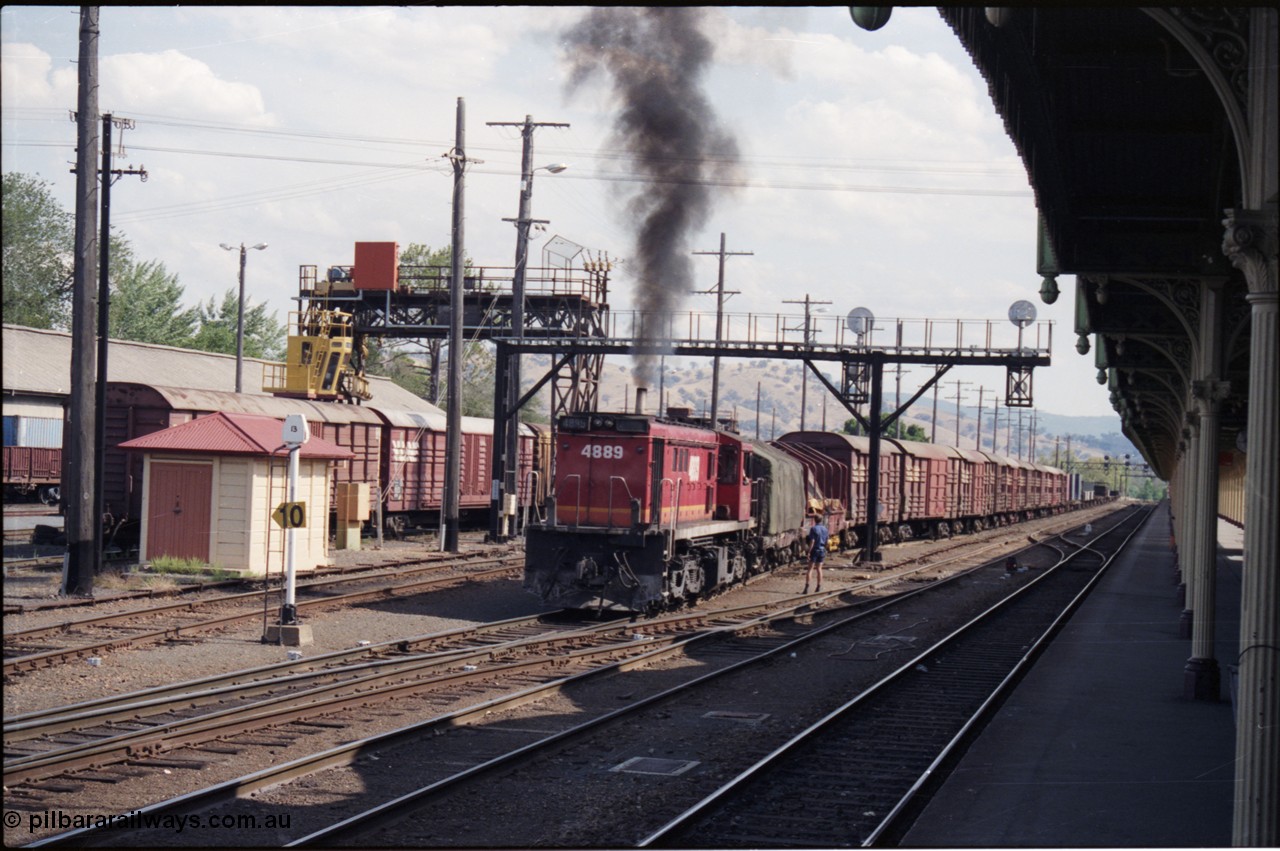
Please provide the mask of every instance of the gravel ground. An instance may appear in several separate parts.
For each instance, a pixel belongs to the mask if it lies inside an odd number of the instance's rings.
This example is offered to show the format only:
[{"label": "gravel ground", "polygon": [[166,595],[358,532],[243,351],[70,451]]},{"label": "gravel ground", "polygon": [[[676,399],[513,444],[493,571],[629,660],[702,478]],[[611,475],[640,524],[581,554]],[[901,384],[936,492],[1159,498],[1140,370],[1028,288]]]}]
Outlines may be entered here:
[{"label": "gravel ground", "polygon": [[[286,658],[286,648],[261,643],[262,625],[256,622],[191,644],[169,644],[104,654],[98,667],[77,663],[17,676],[4,688],[5,717],[48,707],[277,662]],[[309,655],[356,646],[361,641],[375,642],[442,631],[541,611],[545,607],[521,588],[519,577],[484,582],[464,582],[453,588],[376,602],[310,617],[316,643],[300,649]],[[407,704],[388,712],[371,712],[359,728],[282,737],[238,754],[204,754],[203,765],[192,771],[162,765],[142,766],[132,781],[116,784],[86,784],[84,795],[76,795],[66,811],[99,814],[124,811],[192,789],[227,780],[343,741],[402,726],[449,710],[445,707]],[[726,602],[795,593],[804,582],[800,566],[791,566],[721,598]],[[34,600],[55,595],[61,571],[48,571],[44,584],[29,579],[30,571],[5,571],[5,600]],[[426,545],[390,541],[380,550],[335,553],[335,562],[371,564],[427,554]],[[851,564],[844,555],[829,558],[824,585],[832,588],[873,575],[865,566]],[[37,627],[40,618],[73,619],[89,609],[77,609],[57,615],[42,613],[5,616],[5,631]],[[305,793],[306,779],[272,792],[287,813],[291,794],[310,805],[324,802]],[[11,847],[34,839],[25,821],[12,830],[6,821],[5,842]],[[1012,546],[1024,544],[1032,525],[1005,528],[998,538]],[[232,837],[205,837],[190,844],[274,844],[268,836],[241,842]],[[555,831],[551,839],[579,843],[585,839],[580,826]],[[503,808],[471,810],[492,824]],[[924,542],[886,552],[887,560],[904,551],[929,549]],[[1069,515],[1071,524],[1086,522],[1100,511]],[[533,844],[536,840],[517,828],[505,834],[525,836],[514,844]],[[368,783],[356,772],[345,781],[361,789]],[[16,809],[20,801],[5,790],[5,809]],[[383,764],[402,778],[406,769],[399,762]],[[535,716],[555,707],[520,710]],[[319,797],[335,794],[327,782]],[[472,844],[464,838],[443,844]]]},{"label": "gravel ground", "polygon": [[[5,717],[55,706],[284,661],[290,648],[312,655],[358,646],[360,641],[378,642],[440,632],[485,622],[535,613],[546,608],[521,588],[519,578],[485,583],[486,594],[475,594],[476,583],[465,582],[446,590],[367,603],[356,607],[309,616],[303,621],[311,626],[315,643],[298,649],[262,643],[263,622],[249,622],[193,642],[164,643],[103,654],[96,668],[83,661],[17,676],[5,685],[3,701]],[[56,611],[46,611],[4,616],[5,632],[29,629],[114,611],[125,611],[146,603],[125,600]],[[333,554],[335,565],[375,565],[431,554],[424,546],[395,542],[380,550],[340,551]],[[38,584],[24,575],[5,579],[6,602],[55,599],[61,570],[41,571]],[[95,596],[108,597],[121,592],[123,583],[112,581],[95,588]],[[273,593],[267,609],[267,624],[277,621],[279,594]]]}]

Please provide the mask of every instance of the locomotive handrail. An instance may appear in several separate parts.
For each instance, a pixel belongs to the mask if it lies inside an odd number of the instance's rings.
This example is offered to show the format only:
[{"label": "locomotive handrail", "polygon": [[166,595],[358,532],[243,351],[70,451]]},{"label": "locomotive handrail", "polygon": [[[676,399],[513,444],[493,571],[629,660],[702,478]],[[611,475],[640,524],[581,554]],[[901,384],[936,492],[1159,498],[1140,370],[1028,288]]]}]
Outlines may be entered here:
[{"label": "locomotive handrail", "polygon": [[[674,544],[680,504],[680,480],[663,477],[659,482],[659,498],[660,502],[665,485],[671,485],[672,489],[674,507],[671,516],[665,548],[665,559],[669,561],[674,556]],[[661,503],[656,507],[658,514],[657,521],[657,527],[661,532],[662,526],[662,508]]]},{"label": "locomotive handrail", "polygon": [[[565,476],[563,481],[561,481],[557,489],[557,496],[566,487],[570,480],[577,479],[577,493],[575,497],[575,516],[574,521],[571,525],[576,526],[580,526],[581,508],[581,492],[582,478],[581,474],[570,474]],[[563,500],[557,498],[557,515]],[[554,520],[559,523],[558,515]]]},{"label": "locomotive handrail", "polygon": [[[521,525],[521,530],[528,529],[530,508],[534,506],[535,512],[539,510],[535,505],[535,496],[537,495],[541,476],[538,470],[528,470],[525,476],[526,494],[528,494],[523,507]],[[536,515],[538,522],[544,522],[546,518],[540,514]]]},{"label": "locomotive handrail", "polygon": [[613,503],[614,481],[621,481],[627,496],[628,506],[632,498],[627,481],[623,476],[611,475],[609,481],[609,491],[607,527],[611,528],[614,526],[613,519]]}]

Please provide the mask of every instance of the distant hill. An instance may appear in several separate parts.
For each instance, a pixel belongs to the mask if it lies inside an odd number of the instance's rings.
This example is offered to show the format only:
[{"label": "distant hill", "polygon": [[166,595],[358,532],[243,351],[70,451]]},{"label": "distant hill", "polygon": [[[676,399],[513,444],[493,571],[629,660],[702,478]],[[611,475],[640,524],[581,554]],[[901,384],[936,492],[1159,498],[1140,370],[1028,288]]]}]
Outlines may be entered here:
[{"label": "distant hill", "polygon": [[[801,398],[806,400],[805,429],[837,431],[850,416],[811,373],[804,379],[799,361],[725,359],[720,366],[720,417],[736,417],[740,431],[746,436],[770,439],[801,428]],[[1071,454],[1079,459],[1129,454],[1136,460],[1140,456],[1122,433],[1119,417],[1081,417],[1035,412],[1036,450],[1041,455],[1058,451],[1065,457],[1069,441]],[[696,414],[709,413],[712,375],[711,362],[677,362],[668,361],[660,387],[647,387],[646,412],[658,411],[660,388],[667,406],[688,407]],[[636,385],[629,362],[606,362],[600,386],[600,410],[634,410]],[[904,417],[907,424],[918,424],[939,443],[956,444],[955,402],[938,401],[936,436],[932,424],[933,398],[929,392]],[[1010,439],[1016,447],[1019,424],[1017,409],[1000,408],[997,452],[1004,453]],[[977,406],[961,406],[959,446],[975,449]],[[982,449],[991,450],[992,409],[989,404],[982,413]],[[1032,430],[1032,410],[1022,409],[1022,431],[1028,441]],[[885,406],[894,406],[895,385],[886,379]],[[840,374],[823,370],[829,381],[838,386]],[[902,387],[902,400],[907,400],[915,388]],[[534,370],[525,370],[525,383],[532,383]]]}]

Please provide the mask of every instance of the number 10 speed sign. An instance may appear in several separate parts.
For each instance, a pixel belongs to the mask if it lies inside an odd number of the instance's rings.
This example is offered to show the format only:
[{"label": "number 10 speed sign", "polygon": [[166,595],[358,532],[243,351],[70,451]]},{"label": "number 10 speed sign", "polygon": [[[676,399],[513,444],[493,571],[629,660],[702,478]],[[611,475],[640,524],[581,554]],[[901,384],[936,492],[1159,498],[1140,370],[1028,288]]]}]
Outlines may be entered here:
[{"label": "number 10 speed sign", "polygon": [[298,502],[282,502],[272,514],[272,519],[283,529],[306,528],[306,502],[300,501]]}]

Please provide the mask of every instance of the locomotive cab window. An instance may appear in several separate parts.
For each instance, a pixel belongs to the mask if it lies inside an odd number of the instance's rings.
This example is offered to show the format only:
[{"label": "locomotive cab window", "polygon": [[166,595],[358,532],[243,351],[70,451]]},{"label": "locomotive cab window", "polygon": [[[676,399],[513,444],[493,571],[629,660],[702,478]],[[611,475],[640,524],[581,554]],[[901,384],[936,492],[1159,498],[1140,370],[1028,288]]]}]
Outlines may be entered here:
[{"label": "locomotive cab window", "polygon": [[735,483],[739,476],[739,460],[740,454],[737,448],[726,444],[719,449],[719,465],[717,481],[721,484],[729,485]]}]

